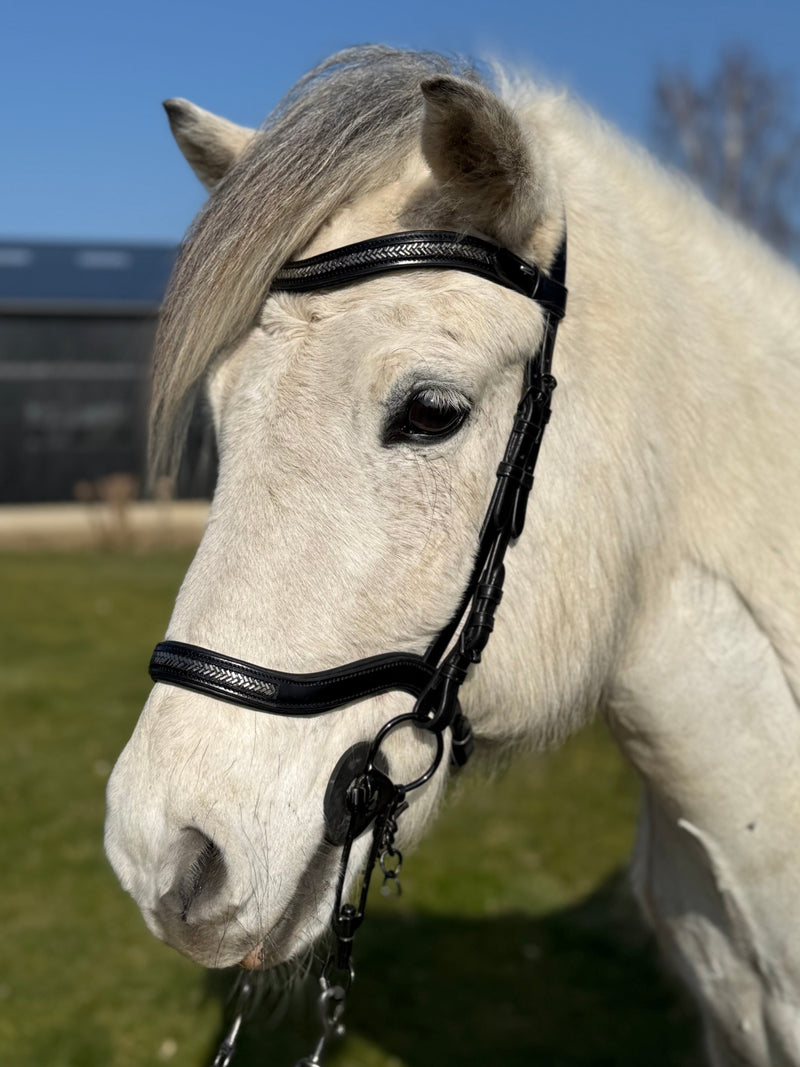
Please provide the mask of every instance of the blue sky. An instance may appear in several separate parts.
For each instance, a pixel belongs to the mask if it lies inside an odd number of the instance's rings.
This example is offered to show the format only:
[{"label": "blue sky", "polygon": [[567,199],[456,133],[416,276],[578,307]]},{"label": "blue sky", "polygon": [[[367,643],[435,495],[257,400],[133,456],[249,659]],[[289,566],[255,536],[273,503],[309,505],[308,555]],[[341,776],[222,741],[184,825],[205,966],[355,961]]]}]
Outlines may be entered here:
[{"label": "blue sky", "polygon": [[[682,64],[701,74],[710,70],[723,46],[746,42],[772,69],[795,75],[800,41],[800,0],[671,0],[670,4],[654,0],[494,0],[490,4],[473,0],[308,0],[264,0],[121,2],[29,0],[6,7],[0,44],[0,137],[0,237],[63,238],[173,242],[178,240],[202,201],[202,191],[172,143],[159,101],[178,94],[243,124],[257,125],[289,86],[320,58],[346,45],[367,41],[501,58],[568,87],[633,136],[646,139],[652,81],[658,66]],[[794,82],[800,108],[800,77]]]}]

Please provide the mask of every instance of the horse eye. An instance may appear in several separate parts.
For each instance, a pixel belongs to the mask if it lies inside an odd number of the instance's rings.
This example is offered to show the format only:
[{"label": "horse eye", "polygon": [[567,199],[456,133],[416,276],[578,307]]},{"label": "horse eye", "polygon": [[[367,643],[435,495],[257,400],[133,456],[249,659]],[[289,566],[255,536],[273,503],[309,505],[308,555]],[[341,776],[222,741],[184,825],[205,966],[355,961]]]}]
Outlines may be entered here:
[{"label": "horse eye", "polygon": [[456,432],[464,422],[469,413],[469,406],[463,397],[451,398],[432,390],[425,390],[413,394],[403,410],[388,428],[385,438],[387,444],[403,440],[419,442],[423,442],[442,439]]},{"label": "horse eye", "polygon": [[407,410],[407,426],[409,431],[416,434],[431,436],[440,436],[453,430],[462,422],[466,414],[464,410],[449,404],[444,404],[421,393],[412,399]]}]

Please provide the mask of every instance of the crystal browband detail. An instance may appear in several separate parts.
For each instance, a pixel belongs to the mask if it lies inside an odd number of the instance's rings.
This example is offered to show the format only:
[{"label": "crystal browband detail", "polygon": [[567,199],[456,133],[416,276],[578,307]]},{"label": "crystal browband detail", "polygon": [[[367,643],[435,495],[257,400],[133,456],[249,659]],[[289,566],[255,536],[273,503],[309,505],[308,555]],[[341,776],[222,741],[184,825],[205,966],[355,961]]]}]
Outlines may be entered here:
[{"label": "crystal browband detail", "polygon": [[[299,281],[318,278],[344,270],[382,268],[386,265],[388,259],[386,246],[375,247],[376,239],[346,247],[352,250],[336,256],[326,255],[289,263],[275,277],[279,287]],[[411,239],[400,243],[392,242],[391,249],[394,264],[402,261],[396,257],[402,257],[412,266],[418,265],[417,261],[439,255],[451,260],[458,257],[468,263],[480,265],[487,269],[492,268],[492,257],[488,250],[473,243],[450,238],[436,243],[427,238],[416,240]]]},{"label": "crystal browband detail", "polygon": [[447,231],[412,231],[379,237],[345,246],[335,251],[287,263],[276,275],[271,286],[273,291],[306,291],[344,285],[362,278],[398,270],[435,268],[456,269],[475,274],[535,300],[559,320],[564,314],[567,294],[564,286],[512,252],[483,239]]},{"label": "crystal browband detail", "polygon": [[200,683],[209,683],[218,690],[228,690],[232,697],[243,691],[256,697],[271,699],[277,695],[277,685],[273,682],[259,677],[254,669],[242,669],[244,664],[234,666],[234,662],[213,653],[206,656],[198,655],[193,648],[184,653],[177,642],[164,642],[157,646],[151,658],[150,674],[163,682],[178,678],[185,681],[193,679]]}]

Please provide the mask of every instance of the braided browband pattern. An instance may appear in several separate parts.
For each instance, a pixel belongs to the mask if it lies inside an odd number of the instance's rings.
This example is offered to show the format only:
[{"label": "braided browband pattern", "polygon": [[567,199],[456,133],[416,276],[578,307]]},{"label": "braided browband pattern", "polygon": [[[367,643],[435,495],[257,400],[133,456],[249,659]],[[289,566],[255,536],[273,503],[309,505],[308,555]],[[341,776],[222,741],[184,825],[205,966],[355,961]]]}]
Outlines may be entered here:
[{"label": "braided browband pattern", "polygon": [[301,292],[344,285],[357,280],[398,270],[428,268],[459,270],[475,274],[537,301],[559,319],[564,313],[567,292],[561,284],[515,254],[481,238],[445,231],[412,231],[392,234],[352,244],[309,258],[289,262],[277,273],[272,283],[273,291]]},{"label": "braided browband pattern", "polygon": [[178,678],[191,679],[199,683],[208,682],[221,688],[228,689],[233,693],[243,691],[257,697],[274,698],[277,694],[277,686],[273,683],[259,678],[250,673],[217,663],[196,654],[190,656],[176,652],[166,642],[156,647],[150,662],[150,672],[152,676],[165,680]]},{"label": "braided browband pattern", "polygon": [[368,247],[350,246],[353,250],[342,254],[327,254],[309,259],[290,262],[277,273],[273,288],[281,289],[288,283],[318,279],[337,272],[363,268],[381,269],[397,261],[427,261],[436,256],[451,260],[462,260],[472,264],[480,264],[488,269],[493,266],[491,254],[486,248],[449,237],[445,240],[435,241],[428,239],[409,239],[378,247],[372,246],[372,242],[363,242]]}]

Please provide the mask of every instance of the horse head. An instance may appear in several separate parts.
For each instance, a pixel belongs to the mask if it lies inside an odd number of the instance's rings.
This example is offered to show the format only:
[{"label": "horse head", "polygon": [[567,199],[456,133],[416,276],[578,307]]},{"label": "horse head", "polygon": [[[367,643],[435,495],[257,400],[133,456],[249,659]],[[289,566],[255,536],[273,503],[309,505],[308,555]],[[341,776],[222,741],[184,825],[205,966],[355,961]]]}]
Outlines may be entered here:
[{"label": "horse head", "polygon": [[[286,292],[274,281],[282,265],[398,231],[445,231],[501,248],[545,277],[564,239],[565,209],[548,125],[506,103],[468,70],[453,70],[441,59],[366,48],[335,57],[300,84],[259,132],[245,130],[181,100],[166,105],[178,144],[211,195],[182,249],[163,310],[155,361],[153,436],[157,462],[169,451],[195,392],[204,391],[216,430],[221,463],[208,526],[178,597],[167,635],[173,647],[199,646],[238,660],[295,677],[388,653],[419,657],[457,612],[472,572],[487,509],[529,361],[545,344],[549,318],[540,301],[461,269],[404,270],[318,291]],[[268,966],[299,954],[325,930],[334,898],[339,849],[326,832],[323,798],[340,757],[415,704],[407,691],[369,693],[323,714],[297,717],[233,706],[209,692],[156,684],[109,782],[106,844],[111,863],[155,934],[204,964]],[[591,403],[577,420],[559,410],[558,430],[545,446],[530,527],[507,554],[509,581],[486,658],[460,698],[480,744],[561,734],[595,703],[630,577],[623,540],[599,539],[583,497],[613,497],[590,464],[574,461],[593,432]],[[412,782],[431,766],[438,740],[410,724],[388,736],[382,750],[392,782]],[[445,759],[399,817],[398,842],[413,844],[434,814],[446,780]],[[354,843],[348,887],[368,848],[367,834]],[[559,369],[566,396],[582,388],[566,362]],[[601,623],[577,607],[592,595]]]},{"label": "horse head", "polygon": [[[353,72],[330,72],[260,132],[247,131],[180,100],[166,105],[176,140],[212,196],[183,253],[165,307],[156,362],[156,436],[165,434],[191,389],[203,387],[214,419],[220,455],[219,477],[207,530],[179,594],[167,637],[282,671],[308,673],[391,651],[420,654],[455,613],[469,577],[487,504],[519,394],[524,363],[542,342],[546,319],[539,305],[508,289],[461,271],[409,271],[310,294],[269,291],[275,266],[295,255],[310,256],[398,230],[452,230],[494,241],[547,269],[563,233],[563,207],[545,148],[498,97],[470,75],[392,65],[389,53],[354,90],[336,129],[319,128],[311,151],[285,119],[299,124],[337,92],[337,110]],[[229,965],[245,958],[264,966],[296,955],[323,931],[331,914],[337,848],[326,841],[322,800],[339,756],[414,703],[405,692],[384,692],[316,717],[284,717],[232,706],[209,696],[157,683],[109,783],[108,854],[123,884],[136,900],[153,932],[208,966]],[[512,592],[504,605],[496,652],[489,656],[483,688],[493,699],[472,714],[479,736],[512,735],[528,696],[507,683],[518,675],[527,642],[510,638],[530,628],[524,597]],[[393,780],[412,780],[429,764],[435,740],[410,726],[388,739],[384,750]],[[443,767],[414,794],[400,820],[400,839],[413,842],[433,815],[447,777]],[[236,234],[215,238],[224,221],[258,209],[268,181],[278,184],[252,249],[235,251]],[[199,324],[224,287],[241,308],[223,307],[198,352]],[[381,68],[390,78],[380,107],[366,98]],[[204,241],[217,276],[195,267]],[[338,149],[332,176],[313,169]],[[362,839],[353,846],[356,860],[368,846]]]}]

